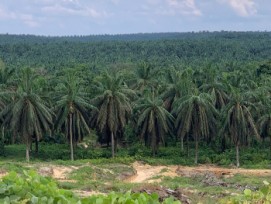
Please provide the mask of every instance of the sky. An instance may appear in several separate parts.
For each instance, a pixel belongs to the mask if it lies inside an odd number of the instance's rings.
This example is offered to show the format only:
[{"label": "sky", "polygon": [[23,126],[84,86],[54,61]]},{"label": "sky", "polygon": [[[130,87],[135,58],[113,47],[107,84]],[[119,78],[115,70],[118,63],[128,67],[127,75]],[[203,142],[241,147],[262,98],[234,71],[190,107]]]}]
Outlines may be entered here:
[{"label": "sky", "polygon": [[30,34],[50,36],[84,35],[99,34],[117,34],[140,33],[167,32],[216,31],[226,30],[229,31],[271,31],[271,0],[0,0],[0,33],[19,34]]}]

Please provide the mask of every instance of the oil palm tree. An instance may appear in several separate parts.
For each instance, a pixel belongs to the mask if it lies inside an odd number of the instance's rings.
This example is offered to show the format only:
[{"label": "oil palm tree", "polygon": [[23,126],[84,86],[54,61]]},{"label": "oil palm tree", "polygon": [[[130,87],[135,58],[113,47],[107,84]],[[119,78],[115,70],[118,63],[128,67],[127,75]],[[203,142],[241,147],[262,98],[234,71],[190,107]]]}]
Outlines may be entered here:
[{"label": "oil palm tree", "polygon": [[138,115],[138,120],[137,124],[138,128],[140,131],[140,136],[145,139],[145,143],[149,146],[151,146],[152,152],[154,157],[157,154],[158,148],[160,142],[165,143],[165,134],[169,132],[170,130],[171,125],[174,119],[172,115],[165,109],[162,98],[156,97],[152,94],[148,94],[147,96],[141,99],[135,109]]},{"label": "oil palm tree", "polygon": [[236,149],[236,166],[238,167],[240,166],[239,155],[239,150],[241,145],[245,145],[253,134],[258,138],[260,137],[257,130],[253,117],[251,113],[251,108],[255,108],[254,104],[247,100],[247,95],[243,93],[237,88],[231,87],[230,101],[222,110],[222,127],[219,134],[225,134],[225,131],[229,135],[231,140],[234,144]]},{"label": "oil palm tree", "polygon": [[155,78],[153,77],[158,74],[157,73],[155,70],[153,65],[149,63],[145,62],[143,62],[139,64],[138,67],[135,72],[135,76],[133,80],[129,80],[132,85],[131,87],[135,90],[141,91],[141,92],[145,90],[146,89],[154,89],[156,82]]},{"label": "oil palm tree", "polygon": [[131,103],[131,99],[136,96],[134,91],[129,88],[125,83],[121,75],[109,75],[108,73],[104,73],[96,79],[95,89],[96,89],[98,93],[92,101],[98,110],[94,115],[96,124],[101,132],[106,131],[110,131],[110,136],[112,152],[112,157],[116,156],[115,155],[115,151],[117,143],[114,142],[117,140],[117,135],[116,135],[118,131],[122,131],[124,127],[127,123],[128,119],[131,114],[132,110]]},{"label": "oil palm tree", "polygon": [[227,89],[226,85],[217,81],[215,81],[207,84],[203,84],[200,88],[200,90],[201,90],[208,93],[213,97],[214,105],[218,110],[222,109],[227,103],[229,99],[228,95],[227,94]]},{"label": "oil palm tree", "polygon": [[271,156],[271,96],[270,98],[271,94],[270,83],[268,84],[264,84],[259,87],[256,92],[256,98],[259,99],[255,105],[257,106],[257,110],[256,112],[258,115],[257,119],[258,117],[257,123],[259,132],[263,140],[268,137],[270,140],[270,158]]},{"label": "oil palm tree", "polygon": [[187,69],[181,72],[173,69],[166,72],[165,75],[167,76],[166,79],[167,86],[163,94],[162,95],[163,101],[164,99],[165,106],[168,111],[171,111],[174,101],[188,94],[195,85],[192,81],[192,76],[193,72],[191,69]]},{"label": "oil palm tree", "polygon": [[261,135],[265,135],[265,137],[269,137],[270,141],[270,158],[271,156],[271,107],[269,106],[265,114],[262,115],[258,120],[258,125],[260,132]]},{"label": "oil palm tree", "polygon": [[52,125],[52,112],[49,108],[47,104],[42,98],[40,94],[35,85],[35,81],[37,77],[31,69],[27,68],[22,70],[17,81],[18,82],[18,86],[16,90],[7,90],[2,92],[1,96],[5,98],[9,101],[8,105],[0,112],[4,122],[4,126],[6,126],[19,134],[24,141],[26,145],[26,159],[29,163],[30,157],[29,153],[30,151],[30,146],[32,142],[32,137],[35,136],[38,140],[42,137],[42,133],[50,128],[51,123]]},{"label": "oil palm tree", "polygon": [[181,148],[183,152],[183,139],[191,133],[195,141],[195,165],[198,161],[198,143],[202,135],[207,138],[211,135],[210,132],[215,130],[216,126],[216,117],[218,113],[213,104],[212,96],[206,93],[201,93],[195,89],[194,94],[190,94],[181,98],[174,103],[174,107],[173,112],[176,115],[175,126],[177,130],[177,134],[181,140]]},{"label": "oil palm tree", "polygon": [[74,141],[80,141],[82,138],[84,133],[88,133],[90,132],[88,124],[88,114],[90,110],[94,108],[89,102],[89,100],[87,92],[82,85],[82,81],[76,77],[76,76],[72,71],[64,76],[60,77],[60,82],[56,88],[54,92],[55,105],[54,109],[56,112],[56,119],[55,123],[57,130],[64,127],[66,131],[67,138],[69,139],[70,147],[70,157],[73,162],[74,159]]}]

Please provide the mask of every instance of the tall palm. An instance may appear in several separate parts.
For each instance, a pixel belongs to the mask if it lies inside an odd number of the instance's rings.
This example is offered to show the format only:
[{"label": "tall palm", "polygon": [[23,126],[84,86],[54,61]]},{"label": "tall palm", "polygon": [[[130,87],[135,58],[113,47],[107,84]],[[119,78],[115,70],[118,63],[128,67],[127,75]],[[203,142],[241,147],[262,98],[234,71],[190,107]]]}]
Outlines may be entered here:
[{"label": "tall palm", "polygon": [[271,107],[269,107],[269,108],[265,114],[261,116],[258,120],[258,124],[261,136],[262,135],[266,135],[264,136],[269,137],[270,141],[270,156],[271,154]]},{"label": "tall palm", "polygon": [[56,88],[54,93],[54,98],[56,102],[54,108],[56,112],[56,121],[55,123],[57,128],[62,128],[63,126],[66,130],[66,134],[70,144],[70,152],[71,160],[74,161],[74,140],[77,141],[82,139],[84,133],[90,133],[89,127],[87,123],[88,119],[88,112],[94,108],[89,102],[89,99],[86,91],[82,85],[82,81],[75,76],[74,73],[68,73],[66,76],[60,77],[61,81]]},{"label": "tall palm", "polygon": [[21,74],[18,79],[18,88],[15,90],[7,90],[1,93],[2,96],[6,98],[10,103],[1,111],[1,115],[4,121],[4,125],[9,127],[14,131],[20,134],[26,145],[26,160],[29,161],[30,159],[29,153],[30,151],[30,146],[32,142],[32,137],[35,136],[38,140],[42,137],[42,133],[50,128],[51,123],[52,125],[52,113],[47,104],[42,98],[40,94],[35,85],[35,81],[37,77],[31,69],[27,68],[27,69],[22,70]]},{"label": "tall palm", "polygon": [[257,90],[256,96],[259,100],[257,104],[256,103],[257,108],[258,118],[257,122],[260,135],[264,139],[267,137],[269,137],[270,141],[270,157],[271,155],[271,98],[270,83],[268,87],[267,84],[263,84],[265,85],[260,86]]},{"label": "tall palm", "polygon": [[165,108],[163,104],[163,100],[158,97],[154,97],[153,95],[141,99],[135,109],[138,113],[138,121],[137,125],[140,132],[141,138],[144,137],[145,141],[146,144],[151,146],[152,152],[155,157],[156,152],[157,154],[159,144],[160,142],[165,143],[165,134],[169,132],[171,124],[172,123],[174,118],[173,117]]},{"label": "tall palm", "polygon": [[183,141],[184,137],[189,135],[190,133],[193,135],[195,142],[195,165],[198,161],[198,143],[201,136],[208,137],[211,135],[210,132],[215,130],[216,126],[216,118],[217,112],[213,104],[212,98],[209,94],[205,93],[200,93],[196,90],[195,93],[183,97],[175,102],[174,105],[173,113],[176,114],[175,126],[177,129],[177,134],[181,140],[181,148],[183,151]]},{"label": "tall palm", "polygon": [[95,118],[96,123],[100,131],[109,131],[111,137],[112,157],[116,156],[115,155],[115,150],[117,143],[114,142],[117,138],[117,134],[118,131],[122,131],[124,127],[127,123],[129,117],[132,111],[131,102],[131,98],[135,97],[135,92],[127,87],[121,75],[116,75],[112,76],[105,72],[104,74],[97,78],[95,87],[98,93],[96,97],[92,100],[94,104],[98,109],[98,111],[96,111]]},{"label": "tall palm", "polygon": [[253,117],[251,113],[251,108],[255,108],[254,104],[248,101],[246,95],[241,92],[238,88],[231,88],[230,102],[223,108],[222,113],[222,124],[223,124],[221,129],[220,134],[228,133],[232,142],[234,143],[236,150],[236,164],[238,168],[240,166],[239,155],[239,150],[241,145],[245,145],[247,142],[249,137],[251,137],[253,132],[258,138],[259,136]]}]

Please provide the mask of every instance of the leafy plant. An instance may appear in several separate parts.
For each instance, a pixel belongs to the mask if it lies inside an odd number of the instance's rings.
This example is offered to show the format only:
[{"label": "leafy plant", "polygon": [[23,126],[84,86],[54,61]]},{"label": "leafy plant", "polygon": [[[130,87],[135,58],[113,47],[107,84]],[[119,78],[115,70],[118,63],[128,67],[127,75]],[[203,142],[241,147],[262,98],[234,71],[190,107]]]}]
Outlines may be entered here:
[{"label": "leafy plant", "polygon": [[255,191],[255,192],[249,189],[245,189],[243,193],[243,194],[229,198],[221,200],[221,203],[232,204],[244,204],[263,203],[271,203],[271,185],[269,182],[265,181],[263,182],[264,186],[257,191]]},{"label": "leafy plant", "polygon": [[[54,203],[63,204],[90,204],[94,203],[105,204],[124,204],[128,203],[135,204],[143,204],[147,203],[158,204],[162,202],[159,201],[159,197],[157,194],[137,193],[132,193],[129,191],[124,194],[111,192],[109,195],[98,195],[85,198],[80,198],[68,190],[59,189],[56,183],[51,179],[40,176],[34,171],[24,171],[22,175],[20,175],[14,172],[9,173],[9,175],[5,176],[0,183],[0,203],[9,204],[56,204]],[[165,204],[180,204],[180,201],[175,201],[172,197],[165,199],[162,203]]]}]

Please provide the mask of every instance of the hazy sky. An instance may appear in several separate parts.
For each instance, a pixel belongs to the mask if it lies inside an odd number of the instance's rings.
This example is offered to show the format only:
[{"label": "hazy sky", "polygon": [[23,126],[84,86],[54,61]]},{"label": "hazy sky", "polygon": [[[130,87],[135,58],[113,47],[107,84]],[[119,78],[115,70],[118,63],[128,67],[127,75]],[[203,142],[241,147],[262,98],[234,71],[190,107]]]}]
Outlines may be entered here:
[{"label": "hazy sky", "polygon": [[271,0],[0,0],[0,33],[21,34],[54,35],[75,35],[106,34],[160,32],[179,32],[208,30],[213,31],[227,30],[244,31],[271,30]]}]

